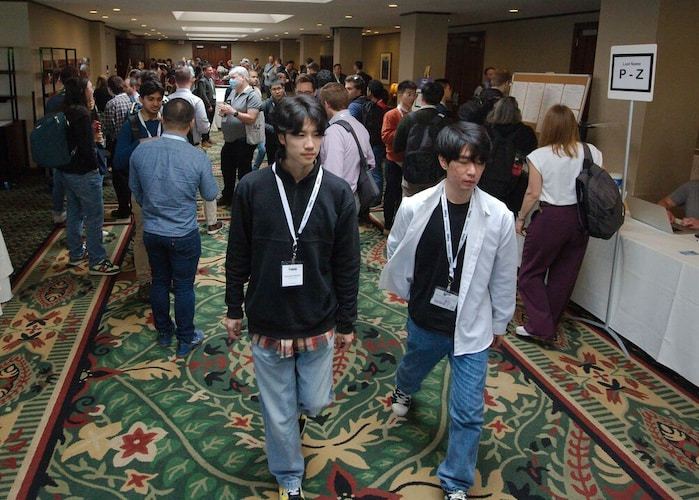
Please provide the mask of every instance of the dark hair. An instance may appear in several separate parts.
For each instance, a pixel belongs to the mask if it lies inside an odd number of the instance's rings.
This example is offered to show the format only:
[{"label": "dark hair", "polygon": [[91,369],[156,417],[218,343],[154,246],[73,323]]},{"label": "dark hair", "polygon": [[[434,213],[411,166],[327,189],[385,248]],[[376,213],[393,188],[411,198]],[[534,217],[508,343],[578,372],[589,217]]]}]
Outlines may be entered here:
[{"label": "dark hair", "polygon": [[398,95],[409,89],[416,90],[417,90],[417,84],[414,82],[410,80],[404,80],[398,84],[397,91]]},{"label": "dark hair", "polygon": [[269,88],[274,87],[272,86],[278,85],[282,86],[282,89],[284,89],[284,82],[281,81],[281,80],[274,78],[276,79],[272,80],[269,86]]},{"label": "dark hair", "polygon": [[[316,126],[318,134],[323,135],[327,126],[327,116],[325,110],[318,100],[309,96],[301,95],[282,99],[273,110],[272,114],[275,133],[284,135],[289,134],[299,134],[303,128],[305,120],[308,119]],[[279,157],[284,158],[286,153],[283,144],[279,151]]]},{"label": "dark hair", "polygon": [[154,80],[159,82],[160,78],[156,71],[150,70],[143,70],[139,76],[141,80],[141,86],[145,82],[149,80]]},{"label": "dark hair", "polygon": [[362,70],[363,66],[363,62],[359,60],[356,60],[354,64],[357,68],[358,70]]},{"label": "dark hair", "polygon": [[173,99],[164,104],[162,113],[163,121],[173,125],[178,129],[185,129],[194,118],[194,108],[191,103],[190,103],[184,99]]},{"label": "dark hair", "polygon": [[484,70],[483,74],[486,75],[489,70],[495,70],[495,68],[493,67],[486,67]]},{"label": "dark hair", "polygon": [[440,103],[442,98],[444,94],[444,87],[440,83],[434,82],[428,82],[423,86],[422,91],[422,95],[423,101],[427,104],[432,105],[436,105]]},{"label": "dark hair", "polygon": [[120,77],[116,75],[112,75],[107,79],[107,84],[112,93],[116,95],[124,92],[125,87],[124,80]]},{"label": "dark hair", "polygon": [[159,80],[146,79],[141,85],[139,91],[139,96],[143,97],[157,93],[164,97],[164,89],[162,85]]},{"label": "dark hair", "polygon": [[503,96],[497,101],[492,109],[487,115],[486,122],[489,125],[500,125],[521,123],[522,118],[521,111],[519,110],[517,102],[515,98],[511,96]]},{"label": "dark hair", "polygon": [[351,75],[348,75],[345,80],[345,83],[353,83],[354,87],[360,90],[361,95],[366,95],[366,91],[367,85],[365,80],[360,76],[362,75],[355,74]]},{"label": "dark hair", "polygon": [[297,78],[296,83],[297,88],[299,83],[308,83],[310,82],[314,91],[316,88],[316,83],[314,78],[313,77],[306,74],[302,74]]},{"label": "dark hair", "polygon": [[448,163],[459,159],[464,145],[468,148],[471,158],[485,164],[490,157],[491,143],[490,139],[485,128],[474,123],[459,121],[457,123],[444,127],[439,133],[436,139],[435,148],[435,152],[440,156]]},{"label": "dark hair", "polygon": [[448,79],[444,78],[440,78],[442,79],[436,79],[434,80],[436,83],[440,83],[446,90],[446,86],[449,85],[449,86],[451,85]]},{"label": "dark hair", "polygon": [[60,71],[59,75],[61,82],[65,83],[68,79],[72,78],[76,78],[80,75],[78,69],[70,65],[65,65]]},{"label": "dark hair", "polygon": [[87,99],[85,93],[90,80],[84,77],[72,77],[63,82],[64,84],[65,92],[64,107],[75,106],[80,106],[87,107]]},{"label": "dark hair", "polygon": [[317,88],[321,88],[328,83],[335,81],[332,72],[326,69],[322,69],[314,75],[315,79],[315,83]]},{"label": "dark hair", "polygon": [[321,69],[320,68],[318,64],[314,62],[312,62],[307,65],[307,71],[310,70],[317,72]]},{"label": "dark hair", "polygon": [[380,98],[382,94],[384,89],[383,85],[379,80],[373,79],[372,78],[367,85],[367,89],[376,97]]}]

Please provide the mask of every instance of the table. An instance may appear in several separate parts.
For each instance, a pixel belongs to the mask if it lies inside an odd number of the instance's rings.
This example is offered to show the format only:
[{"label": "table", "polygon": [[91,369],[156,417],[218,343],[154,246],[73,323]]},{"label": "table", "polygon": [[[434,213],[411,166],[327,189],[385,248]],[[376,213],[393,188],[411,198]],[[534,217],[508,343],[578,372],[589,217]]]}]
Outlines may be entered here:
[{"label": "table", "polygon": [[[699,270],[699,255],[683,255],[679,251],[692,250],[699,254],[699,241],[691,234],[669,235],[628,217],[622,227],[609,322],[609,326],[622,336],[635,344],[657,361],[675,371],[695,385],[699,385]],[[614,241],[591,238],[572,297],[573,301],[604,321],[606,315],[614,245]]]}]

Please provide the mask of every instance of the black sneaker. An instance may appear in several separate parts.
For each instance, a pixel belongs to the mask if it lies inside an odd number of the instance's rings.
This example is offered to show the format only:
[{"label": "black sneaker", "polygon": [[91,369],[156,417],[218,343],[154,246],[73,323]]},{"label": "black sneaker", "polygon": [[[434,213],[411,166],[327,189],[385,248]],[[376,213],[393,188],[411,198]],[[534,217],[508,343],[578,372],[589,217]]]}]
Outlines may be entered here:
[{"label": "black sneaker", "polygon": [[411,396],[405,393],[400,389],[396,387],[393,392],[391,399],[391,408],[394,414],[400,417],[404,417],[408,412],[410,407],[411,401]]},{"label": "black sneaker", "polygon": [[123,219],[128,218],[132,215],[130,211],[121,211],[117,209],[116,210],[112,210],[110,213],[111,218],[114,219]]},{"label": "black sneaker", "polygon": [[301,487],[288,489],[280,486],[279,489],[279,500],[306,500],[304,495]]},{"label": "black sneaker", "polygon": [[468,499],[467,494],[465,491],[461,490],[445,493],[444,500],[466,500]]},{"label": "black sneaker", "polygon": [[89,275],[102,275],[106,276],[119,274],[120,270],[120,267],[112,263],[109,259],[105,258],[97,264],[89,267]]}]

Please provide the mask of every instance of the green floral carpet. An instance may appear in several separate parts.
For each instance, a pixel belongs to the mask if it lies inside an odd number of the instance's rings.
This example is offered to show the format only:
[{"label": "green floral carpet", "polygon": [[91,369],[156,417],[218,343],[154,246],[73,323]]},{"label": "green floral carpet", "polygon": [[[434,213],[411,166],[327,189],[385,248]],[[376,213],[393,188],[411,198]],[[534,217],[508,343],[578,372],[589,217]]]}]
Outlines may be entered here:
[{"label": "green floral carpet", "polygon": [[[202,346],[185,359],[177,360],[173,348],[158,348],[149,307],[135,300],[136,285],[129,253],[111,292],[96,295],[82,318],[73,317],[70,327],[93,331],[84,352],[74,348],[72,336],[52,325],[51,314],[59,305],[38,298],[52,296],[52,289],[32,288],[20,297],[20,309],[1,318],[3,331],[27,315],[23,311],[33,304],[31,341],[25,328],[22,346],[59,336],[48,349],[6,348],[13,341],[3,334],[2,377],[12,376],[11,363],[25,363],[34,380],[24,382],[25,393],[4,390],[0,423],[0,496],[52,499],[93,498],[152,498],[277,499],[276,484],[266,465],[264,435],[248,340],[229,345],[221,320],[224,313],[224,257],[228,234],[224,231],[212,236],[202,235],[203,252],[196,282],[196,323],[207,335]],[[636,358],[626,360],[615,345],[591,328],[567,319],[557,346],[547,347],[509,335],[502,349],[491,351],[486,396],[486,409],[476,482],[469,497],[497,499],[699,498],[699,404],[696,393],[683,389]],[[448,365],[443,361],[424,383],[407,418],[393,416],[389,401],[395,369],[403,353],[406,305],[394,295],[377,289],[378,278],[383,262],[385,240],[376,229],[362,227],[362,267],[359,297],[358,341],[348,353],[334,356],[335,402],[307,425],[303,440],[306,463],[305,490],[308,498],[328,498],[436,500],[443,498],[435,472],[445,453],[448,430]],[[56,393],[55,398],[29,414],[11,418],[13,408],[26,407],[30,394]],[[50,356],[59,348],[66,352],[65,362],[75,373],[71,383],[51,376],[60,369]],[[39,273],[51,266],[50,252],[33,263]],[[62,273],[70,282],[81,283],[80,273]],[[523,313],[520,306],[511,330]],[[100,300],[107,304],[100,318]],[[41,416],[42,425],[29,425]]]}]

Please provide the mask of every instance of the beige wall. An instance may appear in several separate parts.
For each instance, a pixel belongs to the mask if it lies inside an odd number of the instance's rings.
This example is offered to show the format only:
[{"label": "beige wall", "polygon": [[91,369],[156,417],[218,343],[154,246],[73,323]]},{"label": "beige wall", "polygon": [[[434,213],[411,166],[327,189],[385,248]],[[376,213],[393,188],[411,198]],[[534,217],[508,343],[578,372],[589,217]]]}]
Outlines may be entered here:
[{"label": "beige wall", "polygon": [[150,58],[161,59],[165,60],[165,59],[170,58],[174,61],[180,61],[183,57],[186,60],[191,60],[193,54],[192,47],[192,43],[188,41],[181,45],[176,42],[178,41],[161,41],[154,40],[146,42],[147,52]]},{"label": "beige wall", "polygon": [[655,201],[690,178],[698,130],[699,102],[695,95],[694,87],[699,75],[699,67],[689,54],[696,55],[699,44],[699,35],[696,27],[699,23],[699,11],[694,0],[603,0],[600,18],[600,35],[598,39],[593,86],[606,90],[593,93],[590,109],[591,120],[603,123],[604,127],[591,131],[589,139],[603,150],[606,165],[610,170],[623,171],[630,102],[607,99],[610,47],[617,45],[658,43],[654,101],[649,103],[634,102],[627,192]]},{"label": "beige wall", "polygon": [[529,20],[477,25],[451,30],[450,33],[480,32],[485,31],[485,47],[484,60],[485,66],[503,67],[515,72],[546,72],[569,73],[569,68],[574,26],[576,23],[593,22],[598,21],[598,14],[592,13]]},{"label": "beige wall", "polygon": [[[364,71],[376,79],[379,79],[380,73],[380,59],[381,53],[391,53],[391,82],[398,82],[399,69],[400,65],[400,33],[393,34],[365,36],[363,36],[362,50],[364,67]],[[348,73],[353,69],[350,67],[343,72]]]},{"label": "beige wall", "polygon": [[[32,54],[29,48],[30,30],[28,19],[28,4],[24,2],[4,2],[2,6],[2,14],[0,18],[0,47],[15,47],[14,55],[17,87],[18,85],[18,103],[19,117],[32,123],[32,104],[31,95],[33,75],[38,71],[32,64]],[[0,104],[0,120],[12,120],[12,113],[10,103]],[[6,75],[0,75],[0,93],[9,93],[9,83]],[[7,69],[6,53],[3,49],[0,53],[0,69]]]}]

